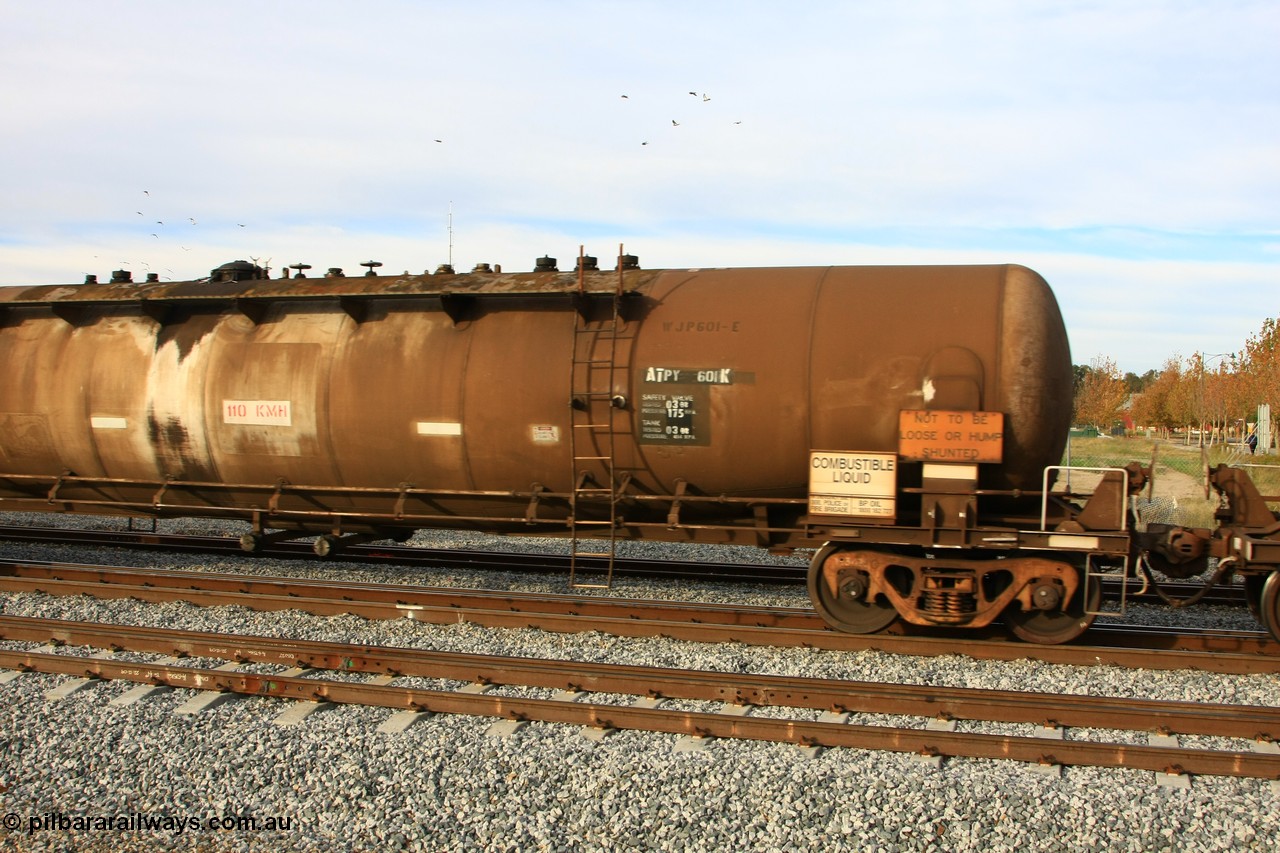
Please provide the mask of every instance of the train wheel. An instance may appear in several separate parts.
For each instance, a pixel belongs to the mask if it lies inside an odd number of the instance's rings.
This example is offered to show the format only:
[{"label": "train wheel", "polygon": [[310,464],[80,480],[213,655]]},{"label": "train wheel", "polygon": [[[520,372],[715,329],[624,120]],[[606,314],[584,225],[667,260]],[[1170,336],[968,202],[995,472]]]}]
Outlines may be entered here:
[{"label": "train wheel", "polygon": [[1088,615],[1088,611],[1096,611],[1101,601],[1101,586],[1096,577],[1090,579],[1087,585],[1087,597],[1084,583],[1079,584],[1070,602],[1060,609],[1025,611],[1015,606],[1004,611],[1002,617],[1012,633],[1021,640],[1035,644],[1054,645],[1068,642],[1080,636],[1093,623],[1095,616]]},{"label": "train wheel", "polygon": [[1263,586],[1259,602],[1259,618],[1261,623],[1274,639],[1280,640],[1280,571],[1273,571],[1267,578]]},{"label": "train wheel", "polygon": [[837,630],[858,634],[875,633],[887,627],[899,617],[893,605],[866,598],[870,579],[865,572],[844,573],[839,594],[833,593],[823,577],[823,568],[829,558],[840,553],[843,549],[838,546],[827,545],[816,553],[811,563],[808,575],[808,589],[814,607],[826,623]]}]

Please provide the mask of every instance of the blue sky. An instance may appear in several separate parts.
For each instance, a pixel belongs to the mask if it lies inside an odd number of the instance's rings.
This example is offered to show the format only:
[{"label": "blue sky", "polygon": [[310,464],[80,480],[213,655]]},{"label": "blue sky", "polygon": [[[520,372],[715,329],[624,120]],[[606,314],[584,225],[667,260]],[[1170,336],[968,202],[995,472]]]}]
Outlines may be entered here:
[{"label": "blue sky", "polygon": [[1058,294],[1078,364],[1104,354],[1139,374],[1175,354],[1234,351],[1280,309],[1280,4],[1273,2],[814,2],[801,4],[640,2],[224,2],[209,4],[69,0],[46,4],[1,3],[0,98],[6,117],[0,137],[0,285],[74,282],[121,267],[186,280],[237,257],[359,270],[358,262],[376,258],[390,271],[433,269],[451,257],[460,270],[485,261],[524,271],[542,254],[571,259],[580,244],[605,259],[623,242],[645,267],[1021,262],[1043,273]]}]

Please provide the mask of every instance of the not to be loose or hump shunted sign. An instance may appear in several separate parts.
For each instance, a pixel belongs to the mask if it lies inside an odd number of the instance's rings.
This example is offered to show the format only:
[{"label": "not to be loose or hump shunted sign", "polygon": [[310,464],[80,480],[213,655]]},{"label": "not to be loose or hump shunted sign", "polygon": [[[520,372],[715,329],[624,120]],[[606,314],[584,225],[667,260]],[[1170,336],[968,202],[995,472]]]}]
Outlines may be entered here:
[{"label": "not to be loose or hump shunted sign", "polygon": [[1003,459],[1003,413],[974,411],[930,411],[902,410],[899,421],[899,455],[905,460],[931,462],[998,463]]},{"label": "not to be loose or hump shunted sign", "polygon": [[896,516],[897,458],[895,454],[887,453],[833,451],[812,451],[810,455],[810,484],[809,511],[811,515],[847,516],[891,520]]}]

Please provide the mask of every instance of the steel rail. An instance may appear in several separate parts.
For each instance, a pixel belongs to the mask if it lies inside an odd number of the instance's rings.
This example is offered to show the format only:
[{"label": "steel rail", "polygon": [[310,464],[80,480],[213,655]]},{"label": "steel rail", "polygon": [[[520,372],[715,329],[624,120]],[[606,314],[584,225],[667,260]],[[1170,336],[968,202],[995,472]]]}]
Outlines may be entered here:
[{"label": "steel rail", "polygon": [[[43,561],[0,561],[0,590],[7,584],[6,578],[126,585],[253,595],[340,600],[344,602],[380,602],[406,605],[462,607],[552,614],[617,616],[621,613],[631,619],[651,619],[773,627],[791,627],[827,631],[826,626],[810,607],[758,606],[545,593],[503,592],[471,588],[443,588],[405,584],[317,581],[286,576],[247,575],[122,567]],[[1106,644],[1180,650],[1242,650],[1240,642],[1266,637],[1261,632],[1243,635],[1239,632],[1203,631],[1195,635],[1198,648],[1186,638],[1171,639],[1167,630],[1145,626],[1126,626],[1120,629],[1097,627],[1095,633],[1120,634]],[[970,638],[983,640],[1004,638],[999,628],[970,632]],[[896,625],[898,634],[907,627]],[[14,579],[15,590],[22,583]]]},{"label": "steel rail", "polygon": [[496,685],[515,685],[597,693],[610,693],[825,710],[1037,724],[1054,727],[1089,727],[1272,740],[1280,738],[1280,708],[998,690],[674,669],[581,661],[469,654],[411,648],[359,645],[36,618],[0,616],[0,639],[77,646],[347,672],[383,673],[401,677],[427,677]]},{"label": "steel rail", "polygon": [[1280,672],[1280,646],[1261,632],[1202,632],[1191,640],[1184,636],[1123,629],[1091,629],[1089,645],[1042,646],[1009,642],[996,632],[975,636],[887,633],[856,635],[829,630],[814,613],[802,608],[765,608],[695,602],[658,602],[596,597],[431,588],[393,585],[349,583],[334,585],[284,578],[260,578],[197,572],[157,571],[55,564],[0,563],[0,590],[163,602],[182,600],[201,606],[234,605],[269,611],[293,609],[324,615],[348,613],[372,619],[407,618],[435,624],[471,623],[494,628],[530,628],[567,633],[597,631],[628,637],[661,636],[700,642],[740,642],[751,645],[795,646],[851,651],[870,649],[912,655],[964,654],[977,659],[1035,659],[1050,663],[1084,665],[1107,664],[1136,668],[1167,669],[1191,668],[1228,673]]},{"label": "steel rail", "polygon": [[277,674],[249,674],[154,663],[144,664],[34,652],[0,651],[0,667],[49,673],[299,700],[380,706],[418,711],[496,717],[503,719],[585,725],[603,729],[632,729],[711,737],[787,742],[807,746],[842,747],[944,756],[1018,760],[1031,763],[1135,768],[1163,772],[1280,779],[1280,756],[1259,753],[1058,740],[1045,738],[951,732],[747,716],[460,692],[323,680]]},{"label": "steel rail", "polygon": [[[253,605],[244,598],[283,599],[320,606],[318,602],[333,602],[322,613],[358,612],[375,618],[404,617],[406,610],[418,607],[521,612],[541,615],[606,616],[656,620],[698,621],[716,624],[746,624],[758,627],[798,627],[825,630],[825,626],[810,607],[754,607],[719,603],[670,601],[603,596],[533,593],[351,581],[329,582],[282,576],[243,575],[175,570],[146,569],[41,561],[0,561],[0,589],[25,592],[38,591],[97,595],[99,590],[114,598],[122,597],[108,591],[116,587],[131,591],[135,588],[175,591],[169,600],[190,594],[192,602],[207,606],[218,604]],[[394,611],[377,605],[392,605]]]},{"label": "steel rail", "polygon": [[[310,541],[285,540],[267,543],[251,555],[244,551],[238,538],[231,537],[157,533],[149,531],[125,530],[114,531],[0,526],[0,539],[46,543],[121,547],[171,551],[176,550],[234,554],[247,559],[266,557],[307,560],[334,559],[317,557]],[[475,568],[538,573],[568,573],[568,555],[417,547],[382,543],[344,545],[336,558],[346,562],[446,568]],[[791,584],[804,584],[808,567],[776,564],[733,563],[617,558],[615,574],[642,577],[684,578],[713,578],[717,580]],[[604,570],[604,561],[589,559],[582,561],[588,570]]]},{"label": "steel rail", "polygon": [[[317,557],[309,541],[287,540],[267,543],[251,555],[244,553],[238,538],[165,533],[131,530],[114,531],[0,526],[0,539],[162,550],[174,550],[237,554],[246,558],[269,557],[305,560],[330,560],[334,557]],[[347,562],[445,568],[473,568],[551,574],[568,572],[568,555],[433,548],[391,544],[344,544],[335,559]],[[638,577],[691,578],[785,584],[804,584],[808,566],[668,560],[618,557],[613,574]],[[1244,589],[1238,585],[1214,588],[1199,603],[1239,606],[1244,603]],[[1186,598],[1201,590],[1203,583],[1168,582],[1161,586],[1172,598]],[[1153,591],[1139,595],[1132,589],[1125,595],[1128,603],[1163,603]],[[1120,593],[1118,583],[1104,578],[1104,595],[1117,599]],[[583,560],[588,571],[605,570],[604,561]]]}]

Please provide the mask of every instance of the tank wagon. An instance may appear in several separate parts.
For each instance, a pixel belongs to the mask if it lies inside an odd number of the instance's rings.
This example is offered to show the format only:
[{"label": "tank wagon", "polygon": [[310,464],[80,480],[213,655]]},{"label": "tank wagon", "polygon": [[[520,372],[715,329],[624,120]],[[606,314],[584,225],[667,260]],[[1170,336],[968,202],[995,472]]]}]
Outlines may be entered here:
[{"label": "tank wagon", "polygon": [[1130,501],[1150,475],[1140,464],[1103,472],[1090,494],[1070,495],[1053,486],[1071,418],[1072,376],[1067,336],[1053,294],[1039,274],[1018,265],[647,270],[622,252],[611,270],[582,255],[575,270],[562,272],[546,257],[532,273],[508,274],[482,264],[468,274],[379,275],[307,274],[300,263],[275,280],[253,263],[234,261],[193,282],[133,282],[125,271],[102,283],[0,289],[0,508],[159,517],[215,515],[251,522],[247,551],[274,539],[314,535],[321,555],[354,541],[407,537],[419,527],[567,536],[578,586],[588,565],[609,567],[619,539],[745,544],[777,550],[814,549],[808,587],[817,611],[838,630],[873,633],[900,619],[919,625],[980,627],[1000,618],[1022,639],[1051,644],[1076,638],[1098,614],[1100,576],[1138,577],[1152,565],[1180,578],[1205,572],[1216,556],[1216,581],[1243,574],[1255,614],[1280,639],[1280,524],[1245,473],[1222,466],[1210,475],[1223,500],[1216,531],[1136,525]]}]

